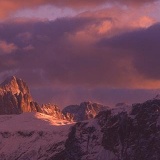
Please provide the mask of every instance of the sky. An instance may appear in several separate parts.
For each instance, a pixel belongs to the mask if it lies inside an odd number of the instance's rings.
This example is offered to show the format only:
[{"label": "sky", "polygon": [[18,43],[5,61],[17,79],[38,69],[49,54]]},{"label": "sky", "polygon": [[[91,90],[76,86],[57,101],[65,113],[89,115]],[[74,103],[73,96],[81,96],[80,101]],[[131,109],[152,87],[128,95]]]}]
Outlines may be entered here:
[{"label": "sky", "polygon": [[34,99],[40,103],[52,103],[60,105],[62,108],[70,104],[78,104],[84,101],[91,101],[101,103],[107,105],[114,105],[119,102],[124,102],[130,104],[144,101],[153,98],[160,93],[160,67],[159,63],[160,55],[160,9],[160,1],[158,0],[71,0],[29,0],[25,1],[17,0],[0,0],[0,80],[1,82],[9,76],[14,75],[25,80],[29,86]]}]

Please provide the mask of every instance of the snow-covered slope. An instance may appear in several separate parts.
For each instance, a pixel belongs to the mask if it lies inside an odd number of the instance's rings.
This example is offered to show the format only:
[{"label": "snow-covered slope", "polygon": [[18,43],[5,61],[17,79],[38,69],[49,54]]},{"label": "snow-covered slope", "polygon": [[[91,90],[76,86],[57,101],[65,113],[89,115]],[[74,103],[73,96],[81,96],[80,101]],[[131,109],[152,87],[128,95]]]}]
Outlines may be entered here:
[{"label": "snow-covered slope", "polygon": [[51,116],[45,114],[39,113],[35,113],[31,112],[33,113],[25,113],[18,115],[1,115],[0,118],[0,160],[46,160],[58,153],[64,149],[65,139],[66,141],[69,131],[69,129],[73,124],[65,120],[62,120],[56,119]]},{"label": "snow-covered slope", "polygon": [[0,160],[159,160],[160,158],[160,99],[153,99],[143,103],[132,105],[130,112],[125,111],[124,109],[120,110],[109,109],[99,112],[95,118],[73,124],[65,120],[57,119],[55,117],[40,113],[26,113],[18,115],[0,116]]}]

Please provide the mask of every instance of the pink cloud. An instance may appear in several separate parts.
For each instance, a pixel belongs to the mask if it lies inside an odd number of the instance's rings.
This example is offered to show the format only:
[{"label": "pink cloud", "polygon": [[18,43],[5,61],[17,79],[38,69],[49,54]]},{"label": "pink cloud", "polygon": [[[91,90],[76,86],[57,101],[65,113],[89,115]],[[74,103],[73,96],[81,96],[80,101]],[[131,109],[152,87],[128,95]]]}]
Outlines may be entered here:
[{"label": "pink cloud", "polygon": [[13,52],[13,51],[17,50],[17,46],[13,43],[8,43],[5,41],[0,41],[0,54],[8,54]]},{"label": "pink cloud", "polygon": [[0,13],[0,17],[3,18],[7,16],[13,12],[19,10],[19,9],[30,8],[39,6],[44,5],[54,5],[59,7],[63,7],[80,8],[95,7],[100,5],[108,3],[109,4],[117,4],[134,5],[141,5],[147,3],[151,3],[156,1],[158,0],[91,0],[54,0],[29,0],[25,1],[19,0],[3,0],[5,1],[0,1],[0,8],[1,12]]}]

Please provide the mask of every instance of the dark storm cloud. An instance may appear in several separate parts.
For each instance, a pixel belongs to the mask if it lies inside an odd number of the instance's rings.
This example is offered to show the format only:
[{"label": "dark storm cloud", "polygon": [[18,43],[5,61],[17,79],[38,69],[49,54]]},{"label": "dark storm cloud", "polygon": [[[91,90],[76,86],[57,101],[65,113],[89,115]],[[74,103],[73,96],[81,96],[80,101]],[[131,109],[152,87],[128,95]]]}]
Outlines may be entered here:
[{"label": "dark storm cloud", "polygon": [[[143,79],[140,75],[150,78],[154,78],[159,80],[159,50],[159,24],[153,26],[147,29],[143,29],[126,33],[119,35],[115,35],[109,39],[102,39],[97,46],[96,44],[98,40],[104,37],[105,35],[100,36],[95,33],[95,24],[98,24],[105,19],[94,19],[91,17],[88,18],[76,17],[74,18],[64,18],[53,21],[27,21],[23,20],[1,23],[0,26],[0,40],[5,47],[7,54],[0,54],[0,69],[1,75],[7,76],[7,74],[14,74],[24,79],[34,86],[47,85],[58,86],[68,86],[81,85],[91,87],[95,86],[135,88],[140,86],[145,88],[146,86],[141,85]],[[112,22],[112,18],[108,17],[104,22]],[[87,36],[91,34],[92,35],[87,39]],[[89,28],[94,29],[89,32]],[[151,86],[146,88],[151,88]]]},{"label": "dark storm cloud", "polygon": [[117,52],[117,54],[120,49],[124,54],[126,53],[132,56],[133,60],[133,64],[137,71],[143,75],[147,78],[149,78],[159,80],[160,78],[160,67],[159,63],[160,55],[160,43],[159,45],[160,39],[160,24],[156,24],[146,29],[143,29],[126,33],[123,34],[118,36],[113,37],[109,39],[105,39],[101,40],[100,45],[103,46],[114,48],[116,48]]},{"label": "dark storm cloud", "polygon": [[[65,41],[65,35],[68,33],[73,32],[77,30],[85,25],[91,21],[88,19],[82,19],[63,19],[57,20],[53,22],[27,22],[22,21],[14,22],[8,22],[0,24],[0,39],[2,42],[6,42],[6,44],[11,44],[17,46],[17,51],[9,54],[0,54],[0,68],[1,72],[9,70],[18,70],[17,74],[22,75],[26,75],[26,77],[33,77],[33,80],[38,76],[41,79],[43,73],[50,72],[56,77],[56,75],[60,70],[60,73],[64,72],[64,68],[65,67],[61,66],[64,60],[65,63],[65,57],[70,53],[65,53],[65,48],[63,49]],[[50,68],[50,66],[53,67],[54,68]],[[49,69],[51,71],[46,71]],[[60,52],[62,49],[62,53]]]},{"label": "dark storm cloud", "polygon": [[[39,22],[34,21],[30,22],[19,21],[2,23],[0,26],[0,39],[5,42],[9,44],[13,44],[18,47],[15,52],[5,55],[0,55],[0,68],[1,72],[15,71],[14,74],[19,76],[25,79],[31,83],[35,85],[46,84],[65,85],[92,85],[119,86],[123,86],[126,84],[126,80],[131,77],[130,72],[123,64],[124,60],[120,58],[120,56],[111,55],[109,51],[107,52],[100,48],[97,48],[93,43],[91,44],[86,41],[85,45],[81,43],[84,40],[75,42],[75,41],[81,37],[75,38],[69,38],[80,32],[80,33],[85,30],[87,26],[97,23],[97,20],[90,18],[63,18],[55,21]],[[108,17],[107,21],[112,21]],[[37,84],[37,78],[40,82]]]}]

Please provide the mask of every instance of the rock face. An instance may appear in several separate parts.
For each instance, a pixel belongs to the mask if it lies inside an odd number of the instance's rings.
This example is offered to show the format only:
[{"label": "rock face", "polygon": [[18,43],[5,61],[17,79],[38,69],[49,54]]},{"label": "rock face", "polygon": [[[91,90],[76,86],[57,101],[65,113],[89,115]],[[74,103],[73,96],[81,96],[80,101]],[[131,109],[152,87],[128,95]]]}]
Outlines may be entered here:
[{"label": "rock face", "polygon": [[130,113],[123,111],[116,114],[111,110],[103,111],[98,114],[94,119],[87,121],[83,122],[79,122],[73,126],[65,143],[65,149],[51,158],[51,160],[57,160],[61,159],[66,160],[94,160],[92,159],[99,160],[160,160],[160,99],[154,99],[141,104],[137,104],[133,105]]},{"label": "rock face", "polygon": [[27,85],[24,81],[13,76],[7,79],[2,83],[0,85],[0,114],[19,114],[25,112],[39,111],[40,110],[39,105],[35,102],[34,102],[32,98],[29,90]]},{"label": "rock face", "polygon": [[49,115],[53,116],[53,118],[65,120],[72,121],[74,121],[73,115],[68,113],[67,114],[63,114],[62,112],[57,105],[53,105],[49,103],[50,104],[43,104],[41,107],[41,112],[46,114]]},{"label": "rock face", "polygon": [[72,115],[68,113],[65,115],[63,114],[57,105],[48,104],[44,104],[41,106],[36,102],[34,102],[27,85],[23,80],[13,76],[8,78],[4,81],[4,82],[0,84],[0,115],[9,114],[18,114],[26,112],[39,112],[44,113],[48,115],[52,115],[53,117],[53,118],[66,120],[71,121],[73,121],[73,117]]},{"label": "rock face", "polygon": [[88,102],[84,102],[79,105],[71,105],[66,107],[62,110],[63,114],[67,115],[68,114],[72,115],[74,120],[78,122],[79,121],[87,120],[95,117],[99,112],[107,109],[108,107],[102,105],[97,103]]},{"label": "rock face", "polygon": [[60,119],[64,119],[70,121],[80,121],[87,120],[93,118],[101,111],[106,109],[107,107],[104,106],[96,103],[88,102],[84,102],[79,105],[73,105],[66,107],[62,112],[57,105],[48,104],[44,104],[41,106],[36,102],[33,99],[31,95],[28,87],[26,83],[21,79],[20,79],[13,76],[8,78],[4,81],[4,82],[0,84],[0,113],[1,115],[6,114],[19,114],[25,112],[39,112],[51,115],[55,118]]}]

